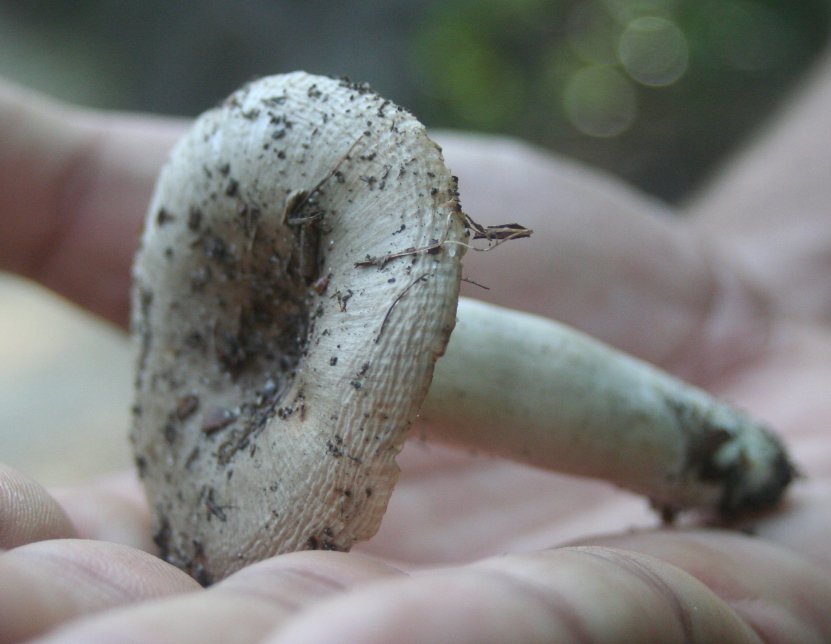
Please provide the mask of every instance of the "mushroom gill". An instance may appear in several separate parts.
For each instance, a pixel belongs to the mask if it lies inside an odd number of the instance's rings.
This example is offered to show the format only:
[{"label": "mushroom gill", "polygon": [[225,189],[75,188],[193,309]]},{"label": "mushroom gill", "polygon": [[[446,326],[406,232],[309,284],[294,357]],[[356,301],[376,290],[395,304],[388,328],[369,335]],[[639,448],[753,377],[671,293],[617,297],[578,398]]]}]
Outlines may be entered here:
[{"label": "mushroom gill", "polygon": [[465,228],[454,179],[443,163],[441,152],[413,116],[359,84],[296,73],[259,79],[234,93],[220,106],[202,115],[172,153],[158,180],[134,270],[133,334],[138,353],[132,439],[136,460],[154,514],[155,540],[163,556],[207,585],[256,560],[282,552],[315,548],[345,550],[376,532],[398,473],[394,459],[427,392],[436,358],[443,353],[455,320]]}]

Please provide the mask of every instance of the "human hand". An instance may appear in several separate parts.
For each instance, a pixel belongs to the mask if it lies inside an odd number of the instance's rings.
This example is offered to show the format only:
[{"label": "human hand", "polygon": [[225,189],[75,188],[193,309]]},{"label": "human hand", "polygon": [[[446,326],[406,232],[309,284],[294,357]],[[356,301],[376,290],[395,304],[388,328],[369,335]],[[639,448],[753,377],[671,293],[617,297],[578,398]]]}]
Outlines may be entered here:
[{"label": "human hand", "polygon": [[[0,525],[17,526],[4,548],[35,540],[0,557],[4,586],[0,624],[29,635],[64,625],[54,636],[88,641],[95,632],[104,639],[128,633],[137,640],[256,640],[270,635],[290,641],[338,640],[383,641],[401,639],[402,630],[414,640],[495,641],[581,638],[602,641],[697,638],[706,641],[754,641],[751,628],[774,640],[819,641],[831,631],[823,609],[831,597],[822,569],[830,564],[821,545],[828,537],[827,435],[821,434],[830,416],[827,399],[829,339],[820,325],[805,326],[765,317],[765,290],[749,289],[720,251],[711,249],[688,227],[643,212],[653,208],[597,178],[504,143],[447,138],[445,147],[450,165],[459,173],[466,208],[483,221],[504,219],[506,211],[538,231],[534,250],[502,248],[500,262],[512,272],[489,270],[481,257],[471,257],[467,270],[503,303],[559,317],[690,377],[761,415],[785,432],[801,466],[811,475],[777,515],[755,522],[756,538],[714,530],[645,532],[600,538],[599,533],[649,521],[639,502],[602,486],[414,442],[401,457],[403,475],[379,535],[354,554],[304,553],[279,557],[249,568],[206,591],[141,549],[152,549],[147,512],[135,483],[107,482],[50,496],[7,475],[0,486],[6,516]],[[97,177],[81,202],[72,204],[84,222],[113,178],[91,153],[77,176]],[[100,212],[120,216],[96,219],[99,232],[139,221],[142,209],[123,207]],[[62,291],[89,305],[100,296],[77,286]],[[53,246],[70,266],[80,255],[59,241]],[[137,146],[119,146],[116,127],[107,149],[136,155]],[[126,294],[128,257],[122,257],[122,285]],[[582,547],[545,549],[569,541]],[[486,559],[501,552],[525,553]]]},{"label": "human hand", "polygon": [[[5,516],[2,524],[16,526],[17,537],[36,541],[0,555],[0,614],[4,641],[13,641],[58,628],[48,639],[55,641],[110,641],[128,636],[132,641],[399,641],[405,632],[411,641],[758,641],[753,629],[768,641],[820,641],[829,632],[823,609],[830,597],[825,573],[801,553],[821,554],[823,539],[811,515],[827,509],[827,500],[803,496],[770,526],[772,539],[714,530],[652,531],[579,540],[573,547],[537,549],[538,543],[558,543],[558,533],[596,531],[600,523],[625,521],[633,508],[630,499],[615,499],[590,486],[498,462],[489,463],[441,450],[408,454],[402,489],[406,505],[420,510],[402,521],[400,506],[381,530],[388,535],[355,553],[306,552],[280,556],[247,568],[205,591],[183,573],[140,549],[115,544],[121,540],[148,548],[148,514],[135,479],[116,479],[55,494],[61,507],[41,489],[6,472],[0,480]],[[477,550],[517,553],[477,560]],[[7,511],[12,497],[27,516]],[[400,531],[408,536],[400,546],[388,537]],[[809,549],[796,542],[812,535],[816,540]],[[402,565],[400,559],[413,559],[431,567]]]}]

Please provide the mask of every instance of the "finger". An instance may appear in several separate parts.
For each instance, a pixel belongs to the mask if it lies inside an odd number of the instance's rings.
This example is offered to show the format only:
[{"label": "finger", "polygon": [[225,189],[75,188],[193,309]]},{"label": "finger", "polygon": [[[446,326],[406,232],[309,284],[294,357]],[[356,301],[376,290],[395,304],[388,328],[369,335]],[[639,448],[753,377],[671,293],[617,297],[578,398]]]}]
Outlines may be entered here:
[{"label": "finger", "polygon": [[0,82],[0,267],[34,279],[98,314],[123,325],[127,319],[130,268],[140,226],[158,169],[183,126],[179,121],[75,110],[39,95]]},{"label": "finger", "polygon": [[131,641],[184,643],[189,642],[254,642],[294,614],[331,596],[343,593],[353,587],[379,579],[398,576],[402,573],[385,565],[366,558],[331,552],[301,552],[271,559],[243,569],[204,592],[144,604],[83,621],[55,633],[48,641],[53,642],[99,641],[103,642],[119,640],[125,633],[130,633]]},{"label": "finger", "polygon": [[360,551],[418,566],[448,565],[482,558],[504,552],[527,552],[541,549],[589,534],[605,534],[623,526],[655,526],[655,514],[641,498],[614,489],[606,483],[562,475],[437,444],[409,441],[396,460],[403,471],[378,532],[367,542],[356,546]]},{"label": "finger", "polygon": [[156,554],[157,548],[152,538],[151,518],[145,495],[133,470],[99,479],[87,484],[69,487],[52,489],[51,493],[71,519],[77,531],[77,536],[81,538],[118,543]]},{"label": "finger", "polygon": [[730,245],[730,252],[748,266],[769,289],[784,314],[829,323],[831,319],[831,281],[827,278],[831,263],[831,211],[827,206],[831,193],[826,170],[831,162],[831,155],[827,142],[831,136],[831,52],[826,51],[795,98],[772,126],[736,159],[716,175],[718,180],[699,194],[688,212],[706,232]]},{"label": "finger", "polygon": [[828,392],[831,379],[831,334],[803,324],[783,322],[777,325],[776,332],[771,341],[768,355],[722,381],[719,388],[720,393],[738,405],[747,408],[786,436],[794,458],[801,472],[811,478],[831,476],[831,441],[829,437],[829,420],[831,416],[831,397]]},{"label": "finger", "polygon": [[831,604],[831,583],[827,570],[790,550],[760,539],[723,531],[700,531],[677,533],[660,531],[651,533],[624,535],[593,539],[588,543],[648,554],[687,571],[707,586],[727,604],[766,642],[822,642],[831,639],[831,618],[827,609]]},{"label": "finger", "polygon": [[470,296],[554,318],[699,383],[757,351],[767,338],[766,301],[736,273],[732,263],[709,248],[684,220],[674,216],[670,209],[607,176],[508,140],[448,134],[439,137],[449,166],[459,175],[462,205],[473,218],[484,223],[518,221],[535,230],[532,238],[504,244],[492,253],[468,253],[465,259],[466,276],[491,288],[487,291],[465,283],[463,290]]},{"label": "finger", "polygon": [[57,502],[40,484],[8,466],[0,464],[0,549],[9,549],[35,541],[73,537],[77,535],[71,520]]},{"label": "finger", "polygon": [[146,599],[197,590],[199,586],[195,581],[176,568],[149,554],[119,545],[85,540],[56,540],[38,542],[7,551],[0,556],[0,641],[17,641],[43,633],[61,623],[79,616]]},{"label": "finger", "polygon": [[381,582],[321,604],[295,617],[267,641],[283,644],[345,641],[366,643],[397,641],[472,643],[544,641],[565,642],[683,641],[688,642],[758,642],[754,634],[731,610],[701,583],[677,568],[645,555],[598,547],[563,549],[491,559],[466,567]]},{"label": "finger", "polygon": [[803,556],[811,559],[826,570],[831,572],[831,552],[828,547],[831,536],[831,479],[819,480],[814,479],[800,483],[787,498],[782,507],[760,519],[743,523],[746,529],[754,535],[787,547]]}]

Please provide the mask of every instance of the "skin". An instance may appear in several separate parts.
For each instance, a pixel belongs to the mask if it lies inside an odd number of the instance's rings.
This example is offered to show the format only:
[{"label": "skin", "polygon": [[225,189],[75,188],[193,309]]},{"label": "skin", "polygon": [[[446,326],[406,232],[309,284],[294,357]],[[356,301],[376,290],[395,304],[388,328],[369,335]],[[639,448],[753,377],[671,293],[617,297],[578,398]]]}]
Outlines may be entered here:
[{"label": "skin", "polygon": [[[394,641],[406,633],[409,641],[648,641],[660,634],[662,641],[819,642],[831,639],[831,560],[826,545],[831,537],[831,303],[831,225],[828,180],[804,169],[831,165],[824,133],[831,129],[831,61],[823,62],[808,89],[778,123],[675,219],[661,216],[667,209],[607,179],[509,141],[449,135],[441,137],[448,163],[460,177],[463,205],[481,221],[518,220],[536,230],[534,244],[507,244],[493,256],[469,254],[465,273],[491,290],[469,289],[477,297],[561,319],[729,398],[782,431],[805,475],[777,512],[747,520],[747,533],[703,527],[626,531],[648,521],[641,502],[597,485],[414,441],[401,454],[402,476],[379,534],[355,553],[308,552],[285,555],[251,566],[206,591],[151,555],[147,511],[132,473],[51,493],[19,473],[0,469],[0,527],[1,559],[0,584],[0,640],[49,632],[51,640],[111,641],[116,633],[133,641],[276,641]],[[158,165],[182,125],[178,122],[79,112],[3,86],[0,100],[0,266],[28,276],[118,324],[126,321],[129,270],[134,240]]]}]

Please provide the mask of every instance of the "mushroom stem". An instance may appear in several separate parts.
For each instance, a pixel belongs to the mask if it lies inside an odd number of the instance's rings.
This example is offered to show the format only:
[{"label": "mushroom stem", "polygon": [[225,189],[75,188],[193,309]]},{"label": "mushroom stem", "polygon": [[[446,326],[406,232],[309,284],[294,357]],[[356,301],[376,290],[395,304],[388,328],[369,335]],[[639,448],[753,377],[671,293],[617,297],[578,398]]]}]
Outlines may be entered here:
[{"label": "mushroom stem", "polygon": [[687,508],[715,509],[724,516],[767,506],[777,501],[796,472],[774,434],[728,405],[646,363],[615,350],[575,330],[547,319],[463,298],[459,302],[458,321],[444,357],[437,362],[433,382],[421,413],[421,420],[438,429],[444,441],[468,445],[521,462],[576,475],[599,478],[647,496],[667,519]]}]

